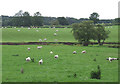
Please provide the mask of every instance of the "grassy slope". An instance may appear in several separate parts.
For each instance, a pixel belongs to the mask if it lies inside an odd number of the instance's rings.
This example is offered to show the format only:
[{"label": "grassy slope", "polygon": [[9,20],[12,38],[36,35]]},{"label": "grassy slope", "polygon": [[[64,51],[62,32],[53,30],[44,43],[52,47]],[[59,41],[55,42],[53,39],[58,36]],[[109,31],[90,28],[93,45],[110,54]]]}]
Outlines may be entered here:
[{"label": "grassy slope", "polygon": [[[40,29],[32,29],[28,30],[27,28],[25,29],[21,29],[21,31],[20,32],[16,31],[19,29],[3,29],[3,42],[38,42],[40,38],[41,39],[44,40],[42,39],[47,38],[47,41],[52,42],[56,41],[54,40],[57,39],[58,39],[59,43],[61,40],[61,42],[65,42],[63,41],[68,42],[75,41],[73,36],[70,31],[72,30],[70,29],[59,29],[61,28],[57,29],[46,29],[48,28]],[[55,31],[58,35],[56,36],[54,36]],[[38,30],[39,30],[39,32],[35,31]],[[59,30],[57,33],[56,30]]]},{"label": "grassy slope", "polygon": [[[20,29],[21,28],[14,29],[8,28],[10,29],[2,29],[2,42],[38,42],[40,38],[41,39],[44,40],[42,39],[47,38],[47,42],[55,42],[55,39],[58,39],[58,42],[77,42],[74,38],[71,32],[71,27],[69,30],[68,28],[66,29],[67,28],[63,29],[64,28],[49,29],[43,28],[45,29],[32,29],[28,30],[27,28],[25,29]],[[111,31],[109,38],[104,42],[117,42],[118,40],[118,28],[117,26],[113,26],[113,28],[105,28],[108,29]],[[60,30],[56,33],[59,35],[55,36],[53,34],[57,31],[55,30]],[[18,32],[17,30],[19,29],[22,31]],[[35,31],[38,30],[39,30],[39,32]]]},{"label": "grassy slope", "polygon": [[[3,65],[3,78],[2,76],[3,82],[19,82],[21,81],[26,82],[30,81],[29,82],[53,82],[55,81],[60,82],[91,82],[89,81],[96,82],[101,82],[99,81],[106,82],[113,82],[118,81],[118,61],[114,61],[110,63],[110,62],[105,59],[109,57],[117,57],[118,55],[118,49],[116,48],[112,48],[93,46],[95,47],[90,46],[86,47],[78,46],[57,45],[43,45],[43,48],[40,50],[37,49],[37,45],[11,45],[3,45],[3,55],[2,59]],[[94,79],[90,79],[90,73],[92,70],[96,70],[98,64],[99,65],[100,65],[102,73],[102,77],[101,80]],[[35,63],[30,62],[26,62],[25,59],[27,56],[34,57],[35,59]],[[44,62],[43,65],[38,65],[38,60],[40,59],[42,58]],[[58,53],[59,57],[58,59],[54,59],[54,55]],[[24,74],[22,74],[21,75],[20,70],[22,66],[24,70]],[[85,54],[81,54],[82,49],[83,50],[85,50],[88,52]],[[49,53],[51,49],[52,49],[54,53],[55,54],[51,55]],[[74,56],[72,53],[75,49],[77,52],[76,56],[75,54]],[[75,72],[77,75],[76,79],[75,77],[74,79],[73,75]],[[31,49],[29,52],[27,49],[29,46]],[[11,55],[16,55],[14,54],[19,54],[19,56],[13,56]],[[95,57],[97,61],[93,61],[93,60]]]}]

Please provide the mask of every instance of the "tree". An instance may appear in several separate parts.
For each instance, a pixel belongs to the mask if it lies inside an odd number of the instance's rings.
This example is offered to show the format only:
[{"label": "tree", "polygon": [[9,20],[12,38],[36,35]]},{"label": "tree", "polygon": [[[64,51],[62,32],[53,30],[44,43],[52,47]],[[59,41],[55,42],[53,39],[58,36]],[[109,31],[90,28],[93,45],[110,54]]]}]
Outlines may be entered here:
[{"label": "tree", "polygon": [[29,13],[30,12],[24,12],[24,14],[22,10],[21,10],[17,13],[16,13],[12,19],[13,26],[31,26],[31,17]]},{"label": "tree", "polygon": [[[93,39],[98,41],[99,46],[100,45],[103,45],[104,42],[109,36],[108,36],[110,32],[110,31],[105,30],[104,26],[102,25],[96,25],[95,29],[96,28],[94,35],[95,34]],[[102,40],[103,42],[101,42]]]},{"label": "tree", "polygon": [[114,24],[120,25],[120,18],[115,18],[114,22],[116,23]]},{"label": "tree", "polygon": [[21,9],[19,12],[14,15],[11,21],[12,21],[12,25],[15,26],[23,26],[23,11]]},{"label": "tree", "polygon": [[72,25],[72,31],[74,36],[76,40],[79,40],[77,41],[81,43],[85,46],[89,46],[88,45],[91,39],[93,39],[94,33],[95,30],[93,21],[84,21],[80,23],[76,23]]},{"label": "tree", "polygon": [[18,17],[23,16],[23,11],[21,9],[19,12],[14,15],[14,16]]},{"label": "tree", "polygon": [[41,16],[41,13],[40,12],[36,12],[35,14],[34,12],[34,16]]},{"label": "tree", "polygon": [[23,26],[27,26],[27,27],[31,26],[31,18],[29,12],[24,12],[22,17],[23,19]]},{"label": "tree", "polygon": [[99,21],[99,14],[95,12],[94,12],[90,15],[89,19],[94,21],[94,25],[95,24]]},{"label": "tree", "polygon": [[67,22],[66,18],[62,17],[58,17],[57,19],[60,25],[69,25],[68,20]]},{"label": "tree", "polygon": [[37,26],[42,26],[43,24],[43,20],[41,14],[42,13],[37,12],[33,14],[35,15],[32,17],[32,25]]},{"label": "tree", "polygon": [[59,25],[59,21],[57,20],[53,21],[52,20],[51,25]]}]

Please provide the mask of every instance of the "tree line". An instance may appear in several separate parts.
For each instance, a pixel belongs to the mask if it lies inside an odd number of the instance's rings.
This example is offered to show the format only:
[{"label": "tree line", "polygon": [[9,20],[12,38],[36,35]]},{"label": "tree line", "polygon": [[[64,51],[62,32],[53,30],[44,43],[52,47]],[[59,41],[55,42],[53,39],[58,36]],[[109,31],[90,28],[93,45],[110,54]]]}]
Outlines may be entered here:
[{"label": "tree line", "polygon": [[120,24],[120,18],[110,19],[99,20],[99,14],[94,12],[91,14],[89,18],[82,18],[78,19],[71,17],[56,17],[58,18],[54,17],[46,17],[42,16],[40,12],[37,12],[33,14],[35,15],[31,16],[29,12],[26,11],[24,12],[21,10],[13,16],[2,16],[2,26],[18,26],[18,27],[22,26],[27,27],[32,26],[36,26],[51,25],[70,25],[74,23],[81,23],[83,21],[93,20],[94,22],[94,24],[102,24],[102,23],[110,25],[112,24],[116,24],[116,25]]}]

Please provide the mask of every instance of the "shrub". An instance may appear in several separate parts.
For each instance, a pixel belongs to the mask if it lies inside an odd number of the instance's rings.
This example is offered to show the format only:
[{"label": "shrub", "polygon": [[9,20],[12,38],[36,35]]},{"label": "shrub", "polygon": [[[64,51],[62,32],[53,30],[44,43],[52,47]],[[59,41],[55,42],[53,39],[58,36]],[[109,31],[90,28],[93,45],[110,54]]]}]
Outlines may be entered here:
[{"label": "shrub", "polygon": [[100,79],[101,77],[101,72],[99,64],[98,66],[98,70],[96,71],[91,71],[91,79]]}]

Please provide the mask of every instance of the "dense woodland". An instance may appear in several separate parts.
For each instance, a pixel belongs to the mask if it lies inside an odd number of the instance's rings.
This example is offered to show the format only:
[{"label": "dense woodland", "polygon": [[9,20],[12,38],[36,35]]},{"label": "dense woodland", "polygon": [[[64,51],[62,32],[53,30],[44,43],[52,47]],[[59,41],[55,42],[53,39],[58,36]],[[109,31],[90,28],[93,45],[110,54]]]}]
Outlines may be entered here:
[{"label": "dense woodland", "polygon": [[[54,26],[61,25],[65,26],[63,25],[70,25],[74,23],[81,23],[82,21],[93,20],[94,20],[94,22],[98,24],[102,24],[104,23],[106,25],[116,25],[120,24],[120,18],[110,19],[103,19],[99,20],[101,19],[95,19],[97,20],[92,19],[93,17],[86,18],[82,18],[78,19],[71,17],[52,17],[42,16],[41,13],[37,12],[33,14],[35,15],[32,16],[28,13],[30,12],[24,12],[21,10],[13,16],[6,16],[2,15],[1,17],[2,19],[2,26],[11,26],[9,27],[14,26],[20,27],[22,26],[26,27],[35,26],[42,26],[49,25]],[[91,14],[91,16],[93,16],[97,13],[93,14],[95,13]],[[99,15],[97,14],[98,16],[96,17],[99,17]]]}]

